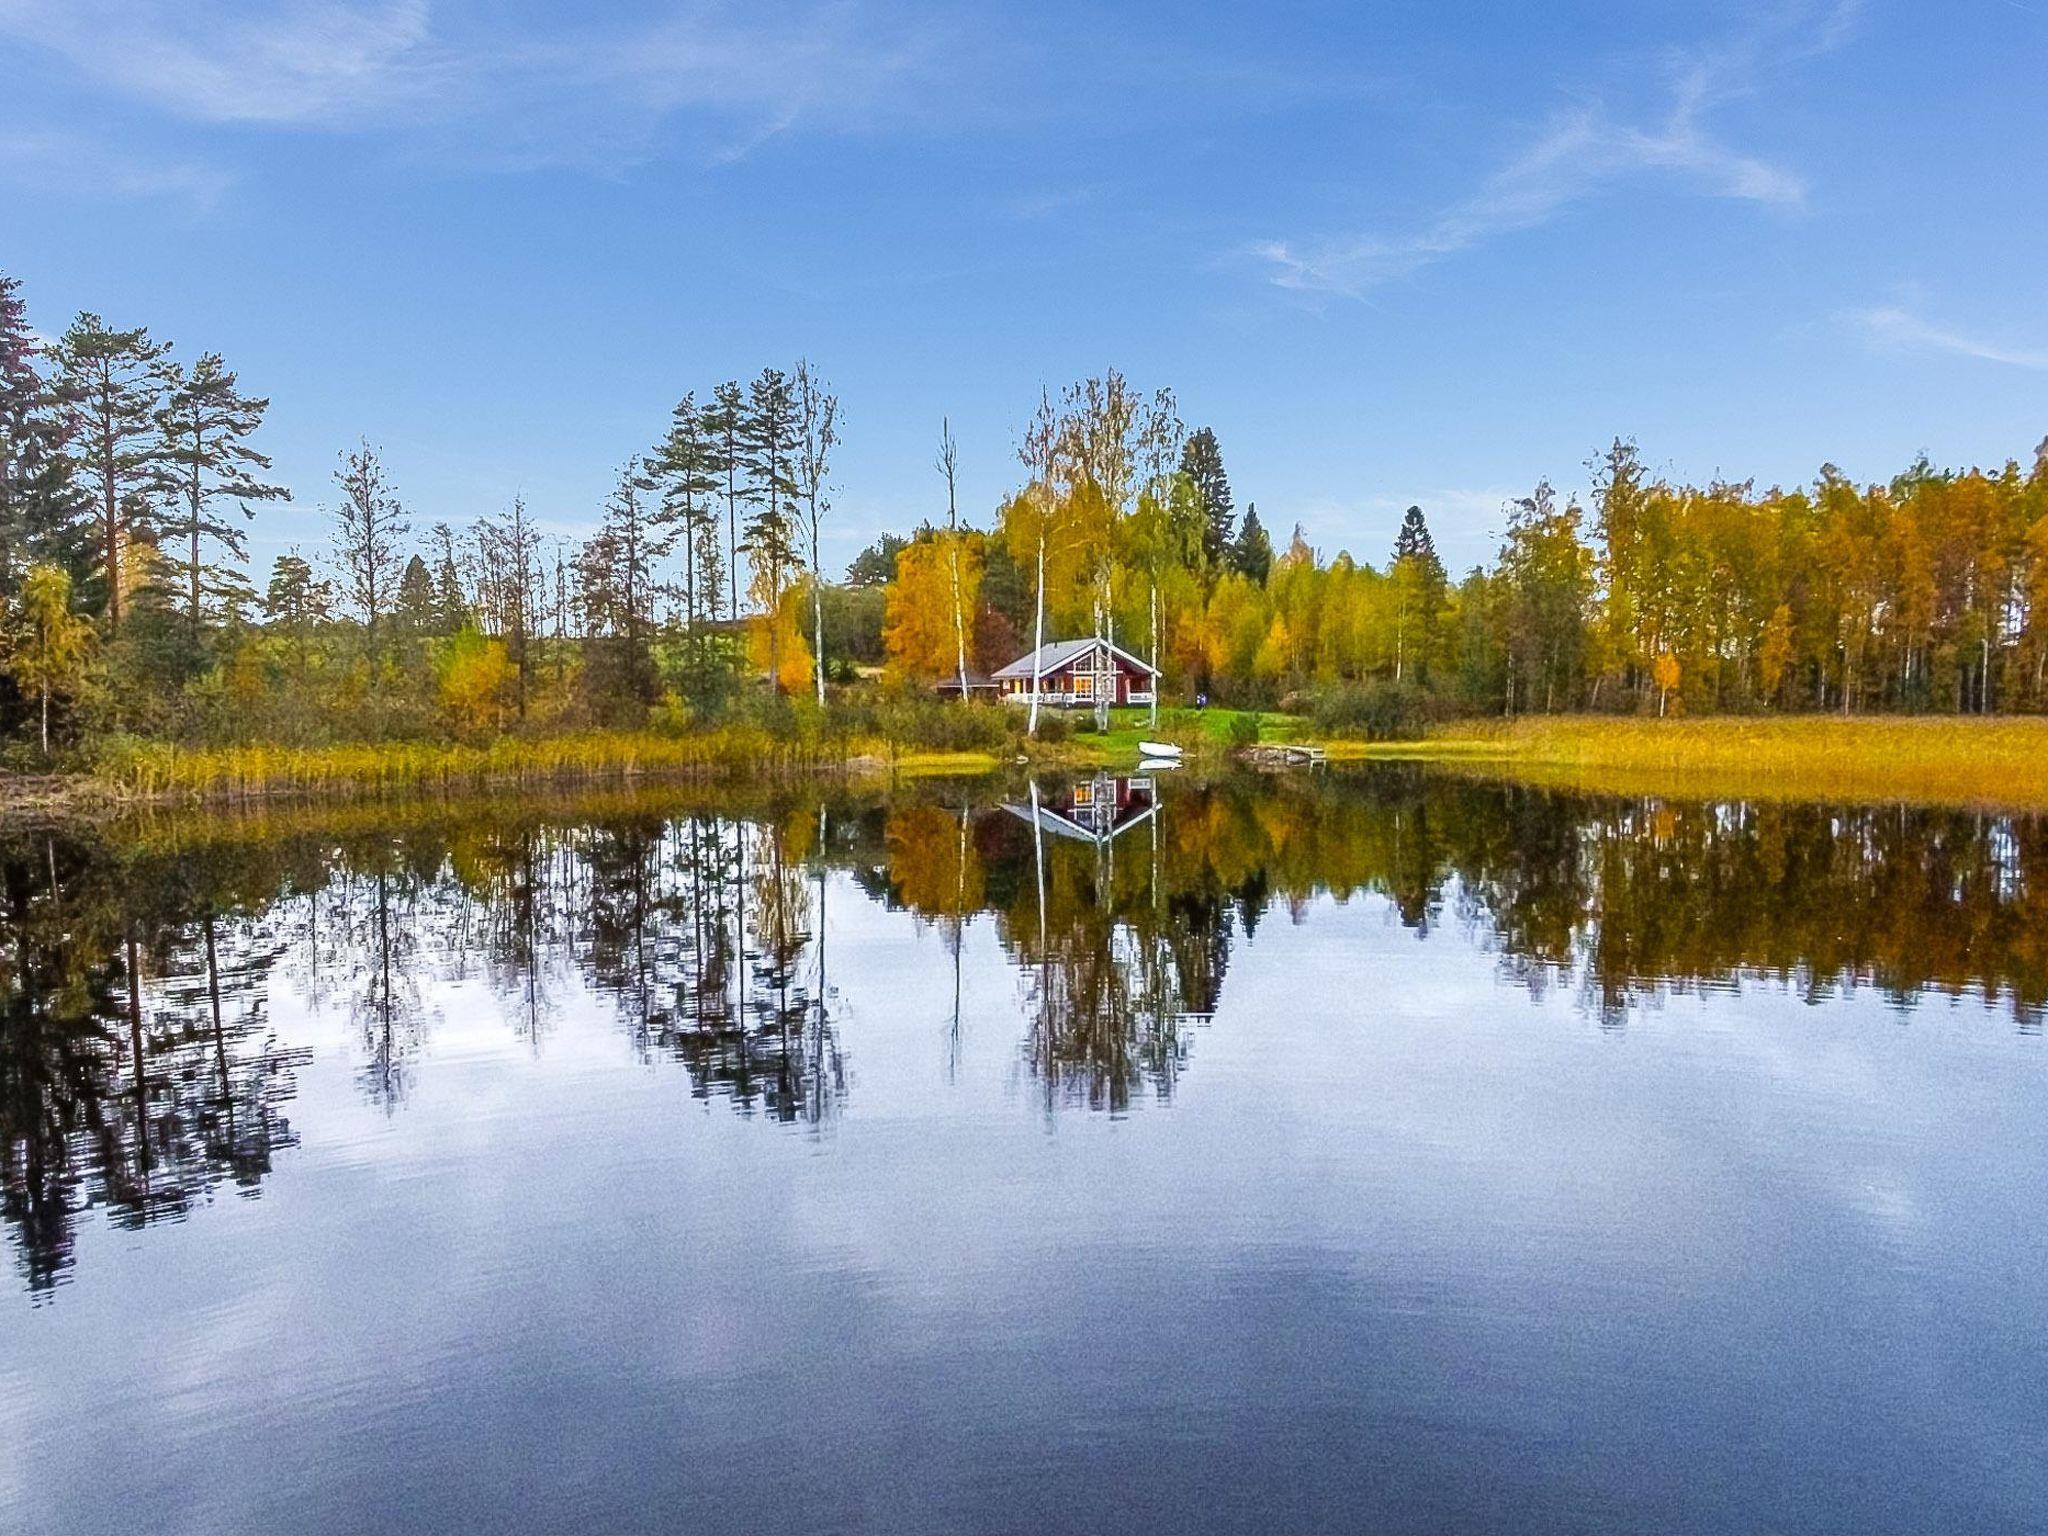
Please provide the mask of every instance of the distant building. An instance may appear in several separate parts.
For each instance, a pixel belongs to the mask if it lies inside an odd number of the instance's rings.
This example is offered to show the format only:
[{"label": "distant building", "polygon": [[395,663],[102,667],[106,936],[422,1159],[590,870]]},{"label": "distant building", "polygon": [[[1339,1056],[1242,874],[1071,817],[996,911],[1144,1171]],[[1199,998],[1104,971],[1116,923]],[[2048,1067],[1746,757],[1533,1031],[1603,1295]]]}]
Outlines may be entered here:
[{"label": "distant building", "polygon": [[[970,671],[966,676],[965,692],[969,698],[993,698],[1000,692],[1000,685],[988,676]],[[961,696],[962,690],[959,674],[950,674],[933,683],[932,691],[940,697],[955,698]]]},{"label": "distant building", "polygon": [[1158,670],[1110,642],[1094,639],[1053,641],[992,673],[1005,702],[1030,704],[1035,676],[1039,679],[1039,703],[1064,708],[1092,707],[1105,696],[1113,705],[1147,705],[1154,702]]}]

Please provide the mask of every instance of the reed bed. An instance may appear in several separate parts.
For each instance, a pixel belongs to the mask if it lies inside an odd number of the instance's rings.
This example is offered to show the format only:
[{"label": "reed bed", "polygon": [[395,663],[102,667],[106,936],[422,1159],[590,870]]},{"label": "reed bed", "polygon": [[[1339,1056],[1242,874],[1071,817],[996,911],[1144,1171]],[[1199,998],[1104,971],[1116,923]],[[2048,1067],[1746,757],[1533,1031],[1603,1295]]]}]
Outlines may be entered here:
[{"label": "reed bed", "polygon": [[885,772],[985,771],[994,761],[984,753],[894,753],[887,744],[854,739],[794,738],[747,726],[672,735],[632,731],[593,731],[539,738],[497,738],[487,743],[393,742],[300,747],[259,745],[187,750],[163,743],[125,742],[105,750],[95,765],[95,777],[125,800],[231,800],[289,796],[339,797],[462,791],[488,785],[567,784],[646,777],[775,777],[831,770]]},{"label": "reed bed", "polygon": [[1486,727],[1467,723],[1446,728],[1427,740],[1376,753],[1457,762],[1518,778],[1634,793],[1679,790],[1747,796],[1896,800],[2030,809],[2048,807],[2048,718],[1866,717],[1724,717],[1684,720],[1568,716],[1531,718]]}]

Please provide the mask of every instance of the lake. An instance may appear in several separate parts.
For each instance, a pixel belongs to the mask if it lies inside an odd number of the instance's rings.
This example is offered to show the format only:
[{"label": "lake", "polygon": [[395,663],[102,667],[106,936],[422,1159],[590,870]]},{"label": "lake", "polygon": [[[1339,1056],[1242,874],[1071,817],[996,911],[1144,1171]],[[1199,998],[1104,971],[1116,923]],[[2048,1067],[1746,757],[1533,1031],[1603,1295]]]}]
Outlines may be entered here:
[{"label": "lake", "polygon": [[25,1533],[1398,1531],[1992,1533],[2048,1530],[2048,822],[1980,812],[1571,795],[1389,766],[1259,778],[912,783],[893,792],[669,790],[571,801],[165,817],[104,833],[0,832],[0,1105],[8,1272],[0,1280],[0,1530]]}]

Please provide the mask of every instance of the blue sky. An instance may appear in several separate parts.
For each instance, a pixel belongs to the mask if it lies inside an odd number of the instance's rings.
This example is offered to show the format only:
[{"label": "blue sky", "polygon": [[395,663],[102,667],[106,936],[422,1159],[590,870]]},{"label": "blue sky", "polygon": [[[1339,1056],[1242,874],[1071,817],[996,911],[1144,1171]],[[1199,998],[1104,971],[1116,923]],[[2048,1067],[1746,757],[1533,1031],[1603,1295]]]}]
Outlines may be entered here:
[{"label": "blue sky", "polygon": [[1587,456],[1626,433],[1664,473],[1802,482],[1825,460],[1882,479],[1923,450],[1948,465],[2026,458],[2048,429],[2048,0],[1300,4],[838,3],[569,5],[509,0],[0,0],[0,268],[23,278],[37,325],[53,333],[79,307],[225,357],[273,406],[266,443],[298,501],[260,524],[258,560],[294,543],[318,549],[335,452],[361,435],[380,445],[418,525],[497,511],[516,491],[563,533],[587,525],[619,463],[654,440],[680,391],[808,356],[844,399],[836,564],[875,533],[943,510],[932,454],[943,414],[960,438],[965,508],[982,521],[1017,476],[1014,442],[1040,390],[1113,365],[1218,432],[1236,489],[1281,536],[1299,520],[1319,548],[1382,559],[1404,505],[1421,501],[1454,565],[1483,557],[1503,499],[1542,478],[1582,489]]}]

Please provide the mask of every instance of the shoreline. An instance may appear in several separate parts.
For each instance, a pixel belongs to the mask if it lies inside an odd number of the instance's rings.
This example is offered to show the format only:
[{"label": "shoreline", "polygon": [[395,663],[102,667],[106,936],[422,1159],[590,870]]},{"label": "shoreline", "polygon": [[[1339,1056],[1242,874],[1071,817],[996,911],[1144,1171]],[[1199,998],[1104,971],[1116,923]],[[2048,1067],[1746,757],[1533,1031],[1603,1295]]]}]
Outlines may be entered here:
[{"label": "shoreline", "polygon": [[1685,719],[1561,715],[1445,725],[1420,741],[1368,744],[1361,755],[1376,760],[1422,762],[1454,771],[1543,787],[1670,797],[1870,801],[2008,810],[2048,810],[2048,716],[1725,716]]},{"label": "shoreline", "polygon": [[[825,778],[865,782],[945,776],[985,777],[1014,767],[1050,773],[1134,769],[1139,759],[1127,742],[1081,737],[1012,755],[984,750],[895,749],[885,742],[853,741],[840,750],[760,736],[663,737],[641,732],[586,732],[486,744],[400,743],[301,749],[253,748],[190,751],[141,747],[117,770],[0,774],[0,818],[15,824],[103,819],[162,807],[388,802],[531,788],[549,790],[768,779],[796,783]],[[1288,731],[1273,736],[1321,745],[1331,763],[1404,762],[1542,787],[1638,795],[1869,800],[2048,811],[2048,718],[1919,716],[1643,718],[1545,715],[1516,721],[1450,721],[1417,740],[1377,742]],[[1227,767],[1231,753],[1206,742],[1190,751],[1189,766]]]}]

